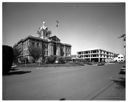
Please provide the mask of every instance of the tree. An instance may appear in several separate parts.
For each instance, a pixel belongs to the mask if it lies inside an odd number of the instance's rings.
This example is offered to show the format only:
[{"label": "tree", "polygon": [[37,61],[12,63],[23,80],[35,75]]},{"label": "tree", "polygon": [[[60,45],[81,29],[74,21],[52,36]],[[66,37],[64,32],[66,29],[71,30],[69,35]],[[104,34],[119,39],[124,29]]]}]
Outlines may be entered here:
[{"label": "tree", "polygon": [[3,47],[3,75],[6,74],[8,74],[9,70],[10,71],[13,61],[13,48],[9,46],[5,45],[1,46]]},{"label": "tree", "polygon": [[[117,38],[120,38],[118,39],[122,38],[125,43],[126,39],[126,34],[123,34]],[[124,44],[124,49],[126,47]]]},{"label": "tree", "polygon": [[29,48],[29,52],[30,54],[34,59],[36,61],[39,59],[42,53],[42,49],[40,47],[36,47],[30,46]]},{"label": "tree", "polygon": [[48,55],[46,63],[51,64],[55,63],[55,62],[57,58],[57,56],[53,55],[49,56]]},{"label": "tree", "polygon": [[122,34],[119,38],[123,38],[124,41],[126,41],[126,34]]},{"label": "tree", "polygon": [[46,36],[50,37],[51,31],[49,30],[46,31]]},{"label": "tree", "polygon": [[17,62],[17,58],[21,53],[21,51],[14,47],[13,50],[14,56],[14,60],[13,58],[14,62],[16,62],[17,64],[18,60]]},{"label": "tree", "polygon": [[63,56],[64,56],[64,52],[62,46],[60,49],[60,55]]}]

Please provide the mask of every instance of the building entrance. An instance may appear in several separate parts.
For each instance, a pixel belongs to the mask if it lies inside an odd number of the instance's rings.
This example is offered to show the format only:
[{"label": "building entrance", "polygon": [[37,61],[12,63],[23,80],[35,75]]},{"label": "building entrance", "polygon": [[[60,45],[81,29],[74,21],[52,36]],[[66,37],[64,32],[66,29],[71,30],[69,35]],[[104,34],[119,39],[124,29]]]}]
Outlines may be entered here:
[{"label": "building entrance", "polygon": [[56,55],[56,49],[57,47],[55,43],[53,46],[53,55]]}]

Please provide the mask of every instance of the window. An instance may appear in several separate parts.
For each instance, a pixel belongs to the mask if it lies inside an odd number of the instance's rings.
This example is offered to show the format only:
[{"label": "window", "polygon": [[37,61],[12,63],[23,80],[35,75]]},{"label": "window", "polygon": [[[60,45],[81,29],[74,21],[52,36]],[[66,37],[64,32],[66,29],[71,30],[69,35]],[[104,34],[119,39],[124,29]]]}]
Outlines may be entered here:
[{"label": "window", "polygon": [[81,52],[78,52],[78,54],[81,54]]},{"label": "window", "polygon": [[34,44],[36,43],[32,42],[32,46],[34,46]]},{"label": "window", "polygon": [[39,43],[37,41],[37,47],[39,47]]}]

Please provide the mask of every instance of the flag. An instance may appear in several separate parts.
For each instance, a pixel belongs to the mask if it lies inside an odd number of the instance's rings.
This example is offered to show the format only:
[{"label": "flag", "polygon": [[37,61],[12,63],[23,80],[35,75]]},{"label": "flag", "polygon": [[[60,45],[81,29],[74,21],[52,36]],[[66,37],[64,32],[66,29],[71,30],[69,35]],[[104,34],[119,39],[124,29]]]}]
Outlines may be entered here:
[{"label": "flag", "polygon": [[56,20],[56,24],[57,22],[56,27],[60,26],[59,25],[59,21],[57,20]]}]

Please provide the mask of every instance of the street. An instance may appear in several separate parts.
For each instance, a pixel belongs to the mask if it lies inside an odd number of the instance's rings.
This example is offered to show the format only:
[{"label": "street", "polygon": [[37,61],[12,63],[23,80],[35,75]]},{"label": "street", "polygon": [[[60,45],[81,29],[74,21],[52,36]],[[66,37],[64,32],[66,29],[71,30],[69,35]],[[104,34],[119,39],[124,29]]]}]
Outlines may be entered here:
[{"label": "street", "polygon": [[99,66],[87,65],[83,66],[67,67],[48,67],[40,68],[42,67],[28,68],[19,68],[19,73],[16,73],[5,76],[3,76],[3,99],[6,100],[62,100],[60,99],[69,100],[125,100],[125,87],[123,87],[112,81],[119,77],[119,73],[120,69],[123,66],[120,64],[107,64],[109,65]]}]

